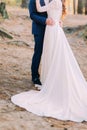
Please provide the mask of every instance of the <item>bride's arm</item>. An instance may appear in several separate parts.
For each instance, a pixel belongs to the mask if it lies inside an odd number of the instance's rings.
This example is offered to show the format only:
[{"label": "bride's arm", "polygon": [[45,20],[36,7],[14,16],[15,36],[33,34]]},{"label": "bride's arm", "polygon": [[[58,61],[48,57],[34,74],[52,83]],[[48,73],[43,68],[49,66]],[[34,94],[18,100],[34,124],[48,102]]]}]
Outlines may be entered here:
[{"label": "bride's arm", "polygon": [[56,2],[56,0],[52,0],[51,2],[46,5],[42,6],[40,4],[40,0],[36,0],[36,7],[38,12],[44,12],[48,10],[53,8]]}]

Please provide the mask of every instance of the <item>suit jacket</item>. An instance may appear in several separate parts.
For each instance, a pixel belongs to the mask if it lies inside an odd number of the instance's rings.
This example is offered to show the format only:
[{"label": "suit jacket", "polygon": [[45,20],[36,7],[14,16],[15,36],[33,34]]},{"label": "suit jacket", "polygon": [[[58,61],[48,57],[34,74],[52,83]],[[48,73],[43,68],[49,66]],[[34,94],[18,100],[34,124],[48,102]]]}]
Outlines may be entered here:
[{"label": "suit jacket", "polygon": [[[30,17],[32,20],[32,34],[43,34],[44,33],[46,24],[45,24],[47,16],[47,13],[45,12],[37,12],[36,5],[36,0],[30,0],[29,5],[29,9]],[[41,6],[45,5],[44,0],[40,0],[40,2]]]}]

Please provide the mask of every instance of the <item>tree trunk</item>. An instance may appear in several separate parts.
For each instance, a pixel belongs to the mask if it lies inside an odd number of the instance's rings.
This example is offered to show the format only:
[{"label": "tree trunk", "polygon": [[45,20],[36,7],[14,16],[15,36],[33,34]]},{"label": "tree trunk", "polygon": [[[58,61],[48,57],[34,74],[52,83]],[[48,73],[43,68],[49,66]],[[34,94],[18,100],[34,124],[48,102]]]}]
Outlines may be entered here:
[{"label": "tree trunk", "polygon": [[87,14],[87,0],[85,2],[85,14]]},{"label": "tree trunk", "polygon": [[74,14],[75,14],[79,13],[77,11],[78,4],[78,0],[73,0],[73,2]]},{"label": "tree trunk", "polygon": [[79,0],[78,3],[78,13],[81,14],[83,13],[83,7],[82,0]]},{"label": "tree trunk", "polygon": [[74,13],[74,15],[76,11],[75,8],[75,0],[73,0],[73,1]]},{"label": "tree trunk", "polygon": [[87,9],[87,0],[78,0],[78,13],[81,14],[85,14],[85,12]]},{"label": "tree trunk", "polygon": [[22,0],[22,5],[20,5],[24,8],[27,8],[28,6],[28,4],[29,0]]},{"label": "tree trunk", "polygon": [[6,6],[5,2],[1,2],[0,5],[0,12],[3,18],[6,19],[8,18],[8,15],[6,10]]}]

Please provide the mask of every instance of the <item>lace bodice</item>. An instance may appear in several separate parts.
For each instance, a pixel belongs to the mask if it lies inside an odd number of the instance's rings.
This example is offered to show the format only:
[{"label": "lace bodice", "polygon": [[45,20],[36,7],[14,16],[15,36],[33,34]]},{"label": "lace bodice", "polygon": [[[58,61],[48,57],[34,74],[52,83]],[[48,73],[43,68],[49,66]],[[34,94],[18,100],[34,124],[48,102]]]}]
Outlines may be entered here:
[{"label": "lace bodice", "polygon": [[40,4],[40,0],[36,0],[36,5],[38,12],[43,12],[47,11],[48,17],[50,17],[56,21],[57,19],[57,21],[61,19],[60,18],[62,13],[62,4],[61,0],[52,0],[49,4],[48,0],[43,1],[45,2],[45,6],[41,6]]}]

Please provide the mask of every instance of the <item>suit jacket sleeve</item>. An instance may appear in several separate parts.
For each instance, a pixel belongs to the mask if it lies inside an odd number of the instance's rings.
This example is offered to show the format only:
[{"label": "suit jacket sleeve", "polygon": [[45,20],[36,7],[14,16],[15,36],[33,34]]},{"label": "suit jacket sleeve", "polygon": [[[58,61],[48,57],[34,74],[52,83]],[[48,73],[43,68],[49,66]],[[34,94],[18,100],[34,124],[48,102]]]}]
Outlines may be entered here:
[{"label": "suit jacket sleeve", "polygon": [[30,18],[34,21],[39,24],[45,25],[46,23],[46,17],[42,16],[41,17],[37,11],[36,7],[36,3],[35,0],[30,0],[29,7]]}]

